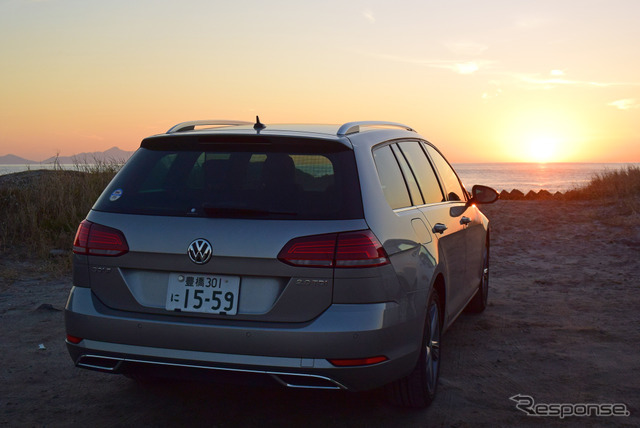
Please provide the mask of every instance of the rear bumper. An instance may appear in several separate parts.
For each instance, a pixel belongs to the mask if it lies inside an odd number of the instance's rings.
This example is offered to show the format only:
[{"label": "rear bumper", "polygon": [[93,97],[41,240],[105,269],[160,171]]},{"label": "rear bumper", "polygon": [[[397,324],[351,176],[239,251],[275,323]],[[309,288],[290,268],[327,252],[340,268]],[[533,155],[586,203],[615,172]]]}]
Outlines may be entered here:
[{"label": "rear bumper", "polygon": [[[420,350],[423,321],[421,316],[407,318],[408,309],[394,302],[367,304],[334,304],[315,320],[305,323],[267,323],[143,314],[113,310],[103,305],[88,288],[73,287],[64,313],[67,334],[83,339],[79,344],[67,343],[69,352],[75,364],[80,367],[115,373],[128,373],[142,366],[160,369],[184,368],[209,371],[267,375],[288,386],[315,388],[339,388],[357,391],[371,389],[383,385],[410,373],[416,363]],[[375,357],[386,356],[388,361],[368,366],[335,367],[327,360]]]}]

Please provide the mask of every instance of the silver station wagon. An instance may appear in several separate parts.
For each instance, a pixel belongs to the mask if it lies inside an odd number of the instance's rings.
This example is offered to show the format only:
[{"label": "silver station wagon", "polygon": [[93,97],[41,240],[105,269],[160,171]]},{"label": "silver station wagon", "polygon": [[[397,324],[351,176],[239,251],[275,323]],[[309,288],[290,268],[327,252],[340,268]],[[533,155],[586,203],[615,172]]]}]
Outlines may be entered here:
[{"label": "silver station wagon", "polygon": [[255,123],[234,121],[195,121],[178,124],[165,133],[144,139],[141,146],[104,191],[78,229],[74,244],[73,284],[65,311],[66,343],[74,364],[79,367],[144,379],[151,377],[250,378],[252,382],[273,381],[292,388],[366,390],[385,386],[392,401],[402,406],[425,407],[434,399],[441,360],[441,335],[465,308],[481,312],[487,305],[490,237],[488,220],[475,205],[496,201],[498,194],[486,186],[474,186],[470,195],[444,156],[410,127],[395,123],[366,121],[335,125],[263,125],[258,118]]}]

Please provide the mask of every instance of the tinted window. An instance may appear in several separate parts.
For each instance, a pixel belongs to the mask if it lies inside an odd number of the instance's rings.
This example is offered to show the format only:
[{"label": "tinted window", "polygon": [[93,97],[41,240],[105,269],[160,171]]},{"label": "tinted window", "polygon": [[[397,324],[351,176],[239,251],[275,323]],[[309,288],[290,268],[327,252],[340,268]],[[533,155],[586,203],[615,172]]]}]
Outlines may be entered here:
[{"label": "tinted window", "polygon": [[412,205],[421,205],[424,203],[418,184],[414,175],[406,159],[402,153],[394,143],[391,147],[394,154],[400,166],[406,184],[409,190]]},{"label": "tinted window", "polygon": [[442,178],[444,187],[447,195],[447,200],[454,201],[466,201],[466,194],[462,187],[458,178],[454,171],[444,157],[439,152],[429,145],[425,144],[424,147],[426,147],[429,154],[435,165],[437,170]]},{"label": "tinted window", "polygon": [[352,150],[344,150],[323,152],[304,145],[252,144],[185,144],[186,150],[172,149],[163,142],[161,150],[142,148],[137,151],[97,201],[94,210],[137,214],[242,218],[293,219],[343,219],[362,218],[363,214],[355,161]]},{"label": "tinted window", "polygon": [[425,203],[435,203],[444,201],[443,194],[432,166],[418,141],[412,142],[403,142],[398,144],[406,157],[412,170],[416,177]]},{"label": "tinted window", "polygon": [[394,209],[407,207],[412,205],[405,182],[396,159],[389,146],[385,146],[375,150],[373,154],[376,167],[384,195],[389,205]]}]

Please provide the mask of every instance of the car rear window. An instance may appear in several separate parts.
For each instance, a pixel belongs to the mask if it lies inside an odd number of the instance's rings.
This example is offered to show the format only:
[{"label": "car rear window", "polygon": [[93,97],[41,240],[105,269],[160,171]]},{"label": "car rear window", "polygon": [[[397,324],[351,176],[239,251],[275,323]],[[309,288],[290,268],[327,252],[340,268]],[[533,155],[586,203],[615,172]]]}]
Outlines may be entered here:
[{"label": "car rear window", "polygon": [[99,198],[93,210],[132,214],[237,218],[294,219],[351,219],[364,217],[353,151],[332,141],[320,145],[317,141],[260,139],[241,142],[229,142],[218,139],[203,142],[192,139],[168,138],[145,141]]}]

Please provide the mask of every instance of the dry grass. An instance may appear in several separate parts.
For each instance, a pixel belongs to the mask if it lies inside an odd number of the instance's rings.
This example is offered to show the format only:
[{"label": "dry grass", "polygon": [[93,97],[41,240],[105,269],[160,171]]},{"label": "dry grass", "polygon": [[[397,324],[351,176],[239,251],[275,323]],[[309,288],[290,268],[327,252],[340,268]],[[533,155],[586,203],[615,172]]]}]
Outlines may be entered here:
[{"label": "dry grass", "polygon": [[48,259],[51,249],[71,250],[73,239],[79,223],[84,218],[99,195],[113,177],[121,165],[116,163],[95,163],[75,166],[73,171],[59,169],[31,171],[15,174],[11,177],[4,176],[0,189],[0,251],[4,252],[10,247],[14,253],[17,249]]},{"label": "dry grass", "polygon": [[567,196],[571,195],[576,199],[615,199],[633,197],[640,195],[640,168],[636,166],[630,166],[617,170],[608,170],[601,173],[594,174],[592,180],[584,187],[568,192]]},{"label": "dry grass", "polygon": [[606,171],[594,175],[591,181],[585,186],[568,192],[563,196],[568,200],[591,200],[609,208],[609,214],[598,220],[608,225],[633,228],[640,227],[640,168],[636,166],[629,166],[618,170]]}]

